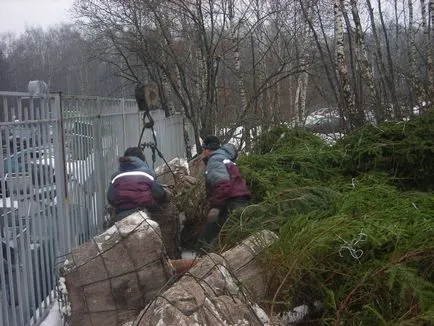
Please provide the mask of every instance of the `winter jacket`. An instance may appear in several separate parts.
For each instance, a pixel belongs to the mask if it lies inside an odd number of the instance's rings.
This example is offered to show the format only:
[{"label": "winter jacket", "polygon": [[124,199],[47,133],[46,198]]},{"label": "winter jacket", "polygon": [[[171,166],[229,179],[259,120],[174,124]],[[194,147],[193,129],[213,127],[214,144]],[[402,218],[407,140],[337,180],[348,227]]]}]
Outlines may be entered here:
[{"label": "winter jacket", "polygon": [[166,199],[166,194],[162,186],[156,180],[155,172],[147,166],[147,164],[137,157],[129,156],[119,158],[119,171],[112,176],[107,195],[108,202],[115,208],[116,214],[128,210],[140,208],[144,208],[151,209]]},{"label": "winter jacket", "polygon": [[240,174],[239,168],[237,166],[233,161],[237,158],[237,152],[235,148],[232,144],[225,144],[210,155],[206,163],[206,187],[211,207],[222,207],[227,200],[241,197],[249,199],[251,195],[244,179]]}]

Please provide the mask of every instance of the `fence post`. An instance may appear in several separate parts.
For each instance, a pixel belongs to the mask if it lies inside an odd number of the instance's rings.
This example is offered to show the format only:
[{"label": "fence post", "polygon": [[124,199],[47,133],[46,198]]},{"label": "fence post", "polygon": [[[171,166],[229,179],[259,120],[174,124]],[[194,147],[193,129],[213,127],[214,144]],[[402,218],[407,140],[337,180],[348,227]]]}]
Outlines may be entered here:
[{"label": "fence post", "polygon": [[67,254],[72,247],[69,223],[69,215],[66,176],[67,178],[64,145],[64,137],[63,116],[61,98],[61,92],[54,94],[54,110],[56,123],[56,127],[53,133],[53,142],[55,147],[56,161],[55,175],[56,181],[56,194],[57,204],[56,202],[57,220],[58,228],[55,237],[55,241],[56,255],[59,256]]},{"label": "fence post", "polygon": [[123,134],[123,141],[124,149],[128,148],[127,147],[127,139],[126,124],[126,120],[125,103],[125,98],[123,98],[121,99],[122,113],[122,118],[123,126],[122,130]]},{"label": "fence post", "polygon": [[[98,223],[98,230],[94,231],[100,231],[103,229],[103,225],[105,212],[105,189],[106,185],[105,178],[105,167],[103,153],[103,148],[102,141],[103,143],[102,121],[101,116],[99,113],[96,117],[96,126],[94,139],[95,149],[94,156],[95,154],[95,164],[94,168],[96,172],[96,177],[99,184],[96,188],[97,212],[96,211],[97,216],[96,216]],[[97,96],[97,112],[102,112],[101,98]]]}]

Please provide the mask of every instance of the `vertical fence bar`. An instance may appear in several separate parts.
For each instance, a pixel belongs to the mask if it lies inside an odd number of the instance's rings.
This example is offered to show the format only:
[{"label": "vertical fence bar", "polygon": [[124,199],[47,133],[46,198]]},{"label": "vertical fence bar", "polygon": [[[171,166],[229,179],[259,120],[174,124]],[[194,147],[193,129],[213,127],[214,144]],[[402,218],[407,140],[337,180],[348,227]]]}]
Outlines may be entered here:
[{"label": "vertical fence bar", "polygon": [[62,256],[68,253],[71,248],[71,243],[68,224],[68,215],[66,183],[65,159],[63,131],[63,116],[62,111],[61,92],[54,94],[54,103],[53,112],[56,120],[55,129],[53,133],[54,149],[56,157],[56,166],[55,170],[56,184],[56,207],[58,223],[58,228],[56,233],[55,242],[56,252],[57,256]]},{"label": "vertical fence bar", "polygon": [[121,105],[122,107],[122,126],[123,126],[122,130],[123,140],[123,144],[124,148],[127,148],[127,140],[126,142],[127,136],[127,126],[126,121],[127,119],[125,109],[125,99],[122,99]]},{"label": "vertical fence bar", "polygon": [[[3,262],[0,266],[0,281],[3,286],[0,292],[2,305],[0,309],[0,321],[3,323],[0,325],[7,325],[9,322],[9,308],[7,291],[8,283],[7,285],[6,271],[8,268]],[[0,235],[3,247],[3,241],[5,238],[3,232],[6,232],[9,221],[7,211],[4,209],[0,218]],[[8,147],[9,139],[9,130],[7,125],[3,126],[2,124],[2,131],[0,134],[0,138],[1,144],[5,143]],[[2,198],[1,197],[3,207],[6,207],[6,183],[3,177],[1,180]],[[0,152],[0,157],[1,161],[0,168],[1,175],[4,176],[5,174],[3,148]],[[7,97],[3,96],[2,100],[5,117],[6,122],[8,115],[7,113],[8,109],[8,104]],[[2,249],[2,262],[4,261],[5,257],[4,258],[3,248]]]},{"label": "vertical fence bar", "polygon": [[[38,218],[39,230],[38,236],[39,238],[39,252],[35,253],[35,260],[40,266],[41,271],[42,275],[41,280],[41,295],[38,299],[39,303],[39,312],[42,313],[46,307],[45,299],[50,287],[50,272],[46,241],[47,223],[48,216],[43,214],[39,220]],[[44,99],[42,97],[40,100],[39,106],[41,114],[40,127],[41,134],[45,133],[44,132],[44,126],[45,122],[49,117],[47,106]],[[43,174],[42,166],[41,165],[46,163],[45,156],[42,160],[42,164],[39,164],[36,168],[36,173],[35,178],[37,178],[37,175],[42,176]],[[39,191],[42,187],[42,182],[43,178],[39,178],[42,180],[38,180],[38,185]]]},{"label": "vertical fence bar", "polygon": [[[27,213],[19,217],[20,241],[19,245],[20,259],[20,268],[22,271],[22,281],[23,285],[22,292],[22,299],[21,303],[23,306],[24,316],[24,320],[30,318],[31,306],[31,287],[32,287],[29,267],[31,258],[31,248],[29,220],[29,216],[31,216],[34,206],[31,200],[28,205]],[[26,129],[30,129],[31,131],[28,135],[27,141],[26,152],[29,156],[29,161],[26,161],[24,165],[25,169],[22,188],[26,199],[32,195],[32,183],[30,167],[30,160],[32,156],[33,147],[30,143],[34,140],[34,124],[30,122],[25,125]],[[33,104],[33,99],[29,97],[29,102],[28,106],[21,107],[22,111],[21,120],[27,122],[29,121],[28,111],[30,106]]]},{"label": "vertical fence bar", "polygon": [[[46,160],[48,159],[48,163],[46,167],[47,171],[47,186],[44,182],[44,211],[48,219],[48,230],[47,234],[48,240],[48,251],[50,259],[51,285],[49,295],[49,300],[48,304],[51,305],[55,297],[54,289],[57,282],[55,268],[56,257],[55,248],[55,227],[58,223],[58,214],[53,208],[53,201],[56,197],[57,191],[55,175],[55,167],[56,165],[52,139],[53,122],[55,121],[55,115],[53,111],[55,110],[55,99],[51,95],[47,99],[48,110],[49,114],[49,120],[45,126],[46,130],[45,136],[43,141],[45,149],[47,153]],[[62,129],[62,149],[64,147],[63,127]],[[57,162],[61,162],[64,167],[63,155],[62,158]],[[62,179],[65,181],[66,178],[64,170],[63,172],[64,175]]]},{"label": "vertical fence bar", "polygon": [[[51,302],[50,293],[54,286],[54,266],[53,268],[54,259],[51,255],[52,240],[50,238],[50,229],[54,222],[54,220],[50,210],[45,212],[44,217],[41,222],[43,230],[41,237],[42,239],[40,244],[42,248],[41,253],[43,257],[39,259],[45,263],[41,265],[45,267],[45,287],[43,297],[44,308],[48,308]],[[39,170],[41,178],[40,183],[42,184],[41,191],[49,195],[52,191],[52,177],[50,172],[51,164],[51,160],[50,149],[44,140],[47,155],[43,155],[42,164],[39,164]],[[42,128],[42,138],[46,139],[49,132],[48,129],[48,125],[51,118],[50,106],[50,98],[42,97],[40,105],[42,110],[45,112],[44,117],[44,121],[41,126]]]},{"label": "vertical fence bar", "polygon": [[[36,268],[35,269],[36,279],[35,277],[36,289],[35,303],[36,307],[36,314],[42,314],[43,308],[39,299],[41,298],[44,292],[43,278],[45,274],[42,265],[40,254],[39,255],[35,252],[32,259]],[[41,238],[42,230],[42,224],[41,220],[45,216],[39,212],[38,212],[36,220],[33,220],[34,229],[34,233],[38,240]],[[44,119],[43,111],[40,104],[34,108],[35,112],[34,113],[35,120],[40,121]],[[37,177],[36,180],[36,188],[40,188],[40,183]],[[34,170],[35,176],[38,172],[38,167],[35,165]],[[38,123],[39,132],[42,133],[42,128],[40,123]],[[37,250],[41,250],[39,246]]]},{"label": "vertical fence bar", "polygon": [[[0,292],[1,296],[2,306],[1,304],[2,317],[1,321],[5,320],[5,325],[10,322],[9,299],[8,292],[9,282],[8,278],[9,264],[5,264],[1,263],[0,266],[0,280],[2,284],[4,284],[2,291]],[[2,202],[2,206],[7,209],[3,210],[0,222],[0,228],[1,226],[0,234],[2,242],[2,246],[3,248],[3,243],[6,239],[6,234],[9,223],[7,208],[6,191],[6,183],[4,178],[2,178],[1,181],[2,196],[1,200]],[[2,131],[0,135],[1,144],[5,143],[6,147],[10,146],[9,145],[9,135],[10,131],[8,125],[2,125]],[[4,114],[5,121],[8,121],[8,101],[6,96],[3,96],[2,99]],[[4,151],[3,147],[1,152],[0,150],[0,157],[1,161],[0,170],[2,176],[5,176]],[[2,248],[2,261],[5,261],[4,252]],[[3,141],[3,137],[5,138]]]},{"label": "vertical fence bar", "polygon": [[[95,130],[96,131],[95,138],[95,160],[94,164],[96,175],[98,181],[96,191],[98,200],[97,211],[98,225],[98,229],[103,230],[103,219],[98,217],[104,215],[105,207],[105,191],[104,193],[105,185],[105,175],[103,167],[104,163],[102,153],[102,136],[101,119],[98,113],[97,123]],[[97,112],[99,113],[102,112],[101,99],[100,97],[97,97]]]},{"label": "vertical fence bar", "polygon": [[[33,277],[30,277],[31,295],[31,309],[33,316],[40,314],[42,309],[39,298],[42,296],[42,291],[41,278],[44,272],[39,268],[40,264],[40,260],[38,259],[37,252],[39,249],[39,244],[38,244],[41,227],[40,222],[43,217],[40,207],[40,201],[38,197],[38,190],[40,186],[40,181],[38,177],[34,177],[39,173],[37,165],[34,162],[30,168],[30,173],[32,173],[34,180],[32,180],[33,194],[35,197],[33,204],[36,210],[29,219],[31,219],[30,230],[30,235],[33,245],[34,250],[30,252],[30,257],[29,261],[30,265],[29,274]],[[34,100],[30,101],[29,111],[30,120],[40,120],[40,116],[35,114],[35,109]],[[42,130],[40,123],[38,123],[35,127],[37,131],[37,135],[36,140],[40,145]],[[40,153],[39,149],[36,150],[32,149],[35,160],[36,153]],[[40,156],[38,156],[36,161],[40,161]]]},{"label": "vertical fence bar", "polygon": [[[17,322],[22,323],[24,320],[24,314],[22,304],[22,294],[21,269],[19,259],[19,252],[17,247],[16,218],[20,219],[20,209],[22,206],[18,204],[18,216],[14,216],[11,227],[12,239],[11,239],[8,231],[6,235],[6,242],[7,240],[9,251],[11,243],[14,250],[14,258],[11,254],[10,261],[14,263],[15,273],[12,272],[10,285],[11,283],[13,286],[11,300],[15,306],[16,316]],[[12,173],[12,165],[9,171],[11,176],[10,180],[11,180],[12,189],[10,189],[10,197],[14,202],[17,198],[19,203],[22,199],[19,189],[19,185],[21,182],[16,178],[12,179],[13,174],[18,175],[20,174],[21,163],[25,160],[25,156],[18,152],[19,149],[17,139],[20,139],[20,133],[18,128],[17,115],[19,114],[21,106],[21,97],[15,97],[17,108],[14,112],[13,137],[13,154],[12,162],[16,169],[15,173]]]}]

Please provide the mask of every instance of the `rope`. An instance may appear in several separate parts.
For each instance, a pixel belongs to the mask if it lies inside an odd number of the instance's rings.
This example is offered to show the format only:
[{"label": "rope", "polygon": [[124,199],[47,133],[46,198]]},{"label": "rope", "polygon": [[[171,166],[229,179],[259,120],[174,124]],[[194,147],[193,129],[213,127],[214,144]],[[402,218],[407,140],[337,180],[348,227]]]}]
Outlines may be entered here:
[{"label": "rope", "polygon": [[343,243],[340,247],[339,252],[340,257],[343,257],[342,251],[344,250],[348,250],[350,254],[354,259],[358,260],[362,257],[363,253],[364,253],[362,249],[358,249],[357,245],[361,242],[363,242],[367,240],[367,236],[365,233],[361,232],[358,234],[358,238],[354,237],[352,241],[348,242],[343,239],[339,236],[338,237],[339,239],[343,241]]},{"label": "rope", "polygon": [[[167,161],[164,157],[162,153],[158,148],[154,128],[154,121],[148,109],[143,116],[143,125],[141,133],[139,140],[138,147],[143,151],[147,147],[151,148],[152,154],[152,168],[155,169],[156,153],[160,157],[168,168],[170,172],[173,176],[175,184],[178,182],[176,176],[174,172],[171,168]],[[145,129],[151,129],[152,134],[153,138],[153,142],[146,142],[142,143],[142,139],[144,134]],[[148,165],[148,163],[145,157],[145,161]],[[146,122],[146,118],[150,119]]]}]

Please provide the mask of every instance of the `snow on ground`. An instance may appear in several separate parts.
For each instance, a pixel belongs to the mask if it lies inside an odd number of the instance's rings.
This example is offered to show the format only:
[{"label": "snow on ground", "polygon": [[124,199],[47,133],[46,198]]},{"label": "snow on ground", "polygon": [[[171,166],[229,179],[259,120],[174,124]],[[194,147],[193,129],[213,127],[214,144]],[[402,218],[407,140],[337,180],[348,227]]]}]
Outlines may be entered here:
[{"label": "snow on ground", "polygon": [[41,322],[40,326],[63,326],[64,324],[62,320],[59,308],[59,304],[56,302],[55,302],[52,307],[49,313],[42,323]]},{"label": "snow on ground", "polygon": [[181,258],[183,259],[190,260],[188,259],[193,259],[197,258],[197,254],[196,253],[192,251],[184,250],[183,252],[182,250]]}]

